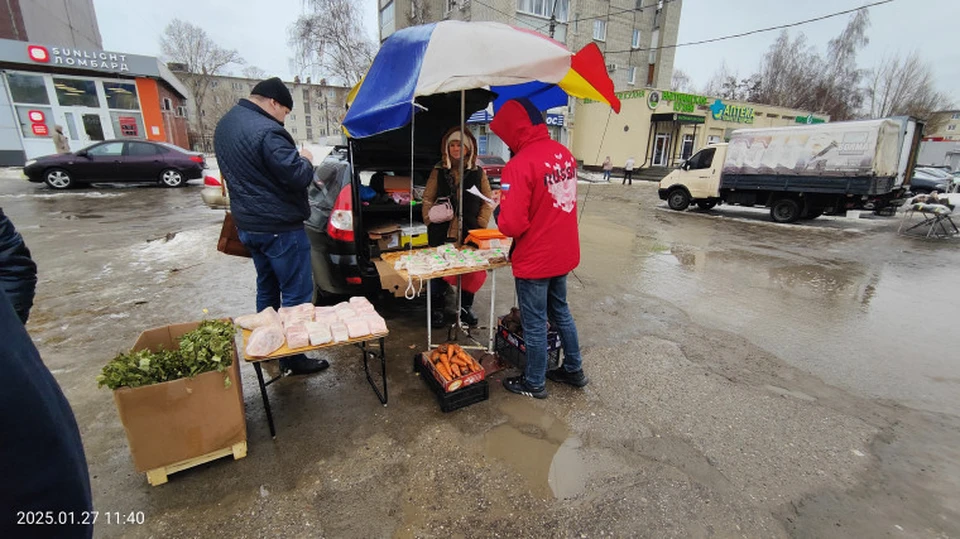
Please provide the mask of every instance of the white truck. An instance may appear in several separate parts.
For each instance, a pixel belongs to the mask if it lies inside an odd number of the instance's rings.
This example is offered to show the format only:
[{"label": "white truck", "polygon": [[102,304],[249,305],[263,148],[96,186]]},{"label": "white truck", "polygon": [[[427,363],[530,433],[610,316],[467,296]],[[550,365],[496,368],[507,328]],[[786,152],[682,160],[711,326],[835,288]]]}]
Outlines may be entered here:
[{"label": "white truck", "polygon": [[924,125],[911,117],[895,117],[884,119],[829,123],[805,126],[735,130],[729,142],[710,145],[696,153],[660,181],[658,195],[674,210],[686,210],[692,202],[702,209],[710,209],[719,204],[769,207],[772,220],[782,223],[791,223],[801,219],[812,219],[824,214],[841,214],[850,209],[866,209],[880,212],[905,192],[912,174]]}]

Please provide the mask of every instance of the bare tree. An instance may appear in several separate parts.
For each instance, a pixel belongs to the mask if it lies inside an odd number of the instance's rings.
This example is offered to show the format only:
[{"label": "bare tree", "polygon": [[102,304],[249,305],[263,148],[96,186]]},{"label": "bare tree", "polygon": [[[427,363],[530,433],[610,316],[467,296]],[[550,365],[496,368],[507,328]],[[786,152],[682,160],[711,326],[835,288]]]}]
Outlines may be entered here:
[{"label": "bare tree", "polygon": [[431,11],[429,6],[427,0],[411,0],[411,8],[409,16],[410,22],[414,25],[421,25],[431,20]]},{"label": "bare tree", "polygon": [[686,92],[692,90],[692,80],[685,72],[680,69],[674,69],[671,79],[671,90],[678,92]]},{"label": "bare tree", "polygon": [[372,62],[377,46],[366,37],[360,13],[353,0],[306,0],[308,13],[299,17],[290,30],[290,43],[296,50],[295,62],[299,71],[316,69],[326,76],[350,86],[358,82]]},{"label": "bare tree", "polygon": [[835,120],[848,120],[854,118],[863,101],[863,91],[861,87],[863,71],[856,67],[856,52],[870,42],[866,34],[869,24],[868,10],[861,10],[855,13],[841,34],[829,42],[826,63],[827,70],[816,89],[818,105],[812,109],[826,112]]},{"label": "bare tree", "polygon": [[745,101],[754,101],[759,91],[760,84],[759,75],[755,74],[741,79],[736,71],[732,72],[723,60],[720,65],[702,91],[703,94],[730,100]]},{"label": "bare tree", "polygon": [[929,123],[935,120],[934,111],[952,108],[952,105],[944,94],[936,91],[933,72],[931,66],[922,61],[916,51],[905,57],[897,55],[883,59],[867,80],[864,112],[866,116],[876,118],[898,115],[912,115],[927,121],[927,131],[937,127]]},{"label": "bare tree", "polygon": [[220,118],[202,114],[202,108],[213,78],[222,73],[229,64],[243,65],[244,61],[237,51],[225,49],[216,44],[202,28],[179,19],[175,19],[166,26],[160,40],[162,52],[170,61],[184,64],[188,73],[193,75],[184,79],[192,93],[198,110],[193,119],[193,126],[195,133],[202,142],[205,151],[209,150],[208,141],[212,139],[212,129]]},{"label": "bare tree", "polygon": [[245,67],[241,72],[243,76],[249,79],[262,79],[266,78],[266,72],[262,69],[253,65],[249,65]]}]

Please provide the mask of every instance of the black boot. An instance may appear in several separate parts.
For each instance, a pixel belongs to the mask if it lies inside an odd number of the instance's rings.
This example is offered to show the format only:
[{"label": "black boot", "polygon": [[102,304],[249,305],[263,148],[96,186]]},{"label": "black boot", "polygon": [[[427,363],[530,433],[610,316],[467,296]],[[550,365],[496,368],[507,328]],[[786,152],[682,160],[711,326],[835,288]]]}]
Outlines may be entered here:
[{"label": "black boot", "polygon": [[478,317],[472,312],[472,307],[475,294],[470,292],[462,291],[461,294],[461,306],[460,319],[470,327],[475,327],[478,325],[479,321]]},{"label": "black boot", "polygon": [[444,312],[446,283],[441,279],[435,279],[431,287],[431,327],[435,329],[442,328],[445,324],[445,316]]}]

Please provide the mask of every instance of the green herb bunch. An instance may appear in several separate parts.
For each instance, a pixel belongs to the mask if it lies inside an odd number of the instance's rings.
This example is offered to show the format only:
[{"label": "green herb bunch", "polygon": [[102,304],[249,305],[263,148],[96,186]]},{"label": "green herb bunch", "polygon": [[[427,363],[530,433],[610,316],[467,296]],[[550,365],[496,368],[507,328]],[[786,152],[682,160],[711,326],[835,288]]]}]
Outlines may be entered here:
[{"label": "green herb bunch", "polygon": [[[181,336],[179,340],[179,349],[154,351],[149,350],[121,353],[106,365],[97,379],[99,388],[105,386],[112,390],[122,387],[139,387],[189,377],[194,377],[205,372],[216,371],[223,372],[232,364],[235,329],[231,322],[216,320],[205,320],[195,329]],[[230,386],[228,377],[224,384]]]}]

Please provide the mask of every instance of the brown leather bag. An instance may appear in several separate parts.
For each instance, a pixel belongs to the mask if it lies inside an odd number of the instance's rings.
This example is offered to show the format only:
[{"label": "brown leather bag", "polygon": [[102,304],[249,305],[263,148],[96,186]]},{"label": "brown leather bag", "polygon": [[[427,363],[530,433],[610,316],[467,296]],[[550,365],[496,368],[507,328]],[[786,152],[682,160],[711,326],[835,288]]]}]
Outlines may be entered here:
[{"label": "brown leather bag", "polygon": [[226,212],[217,246],[218,251],[230,255],[246,257],[252,257],[249,251],[239,238],[237,227],[230,212]]}]

